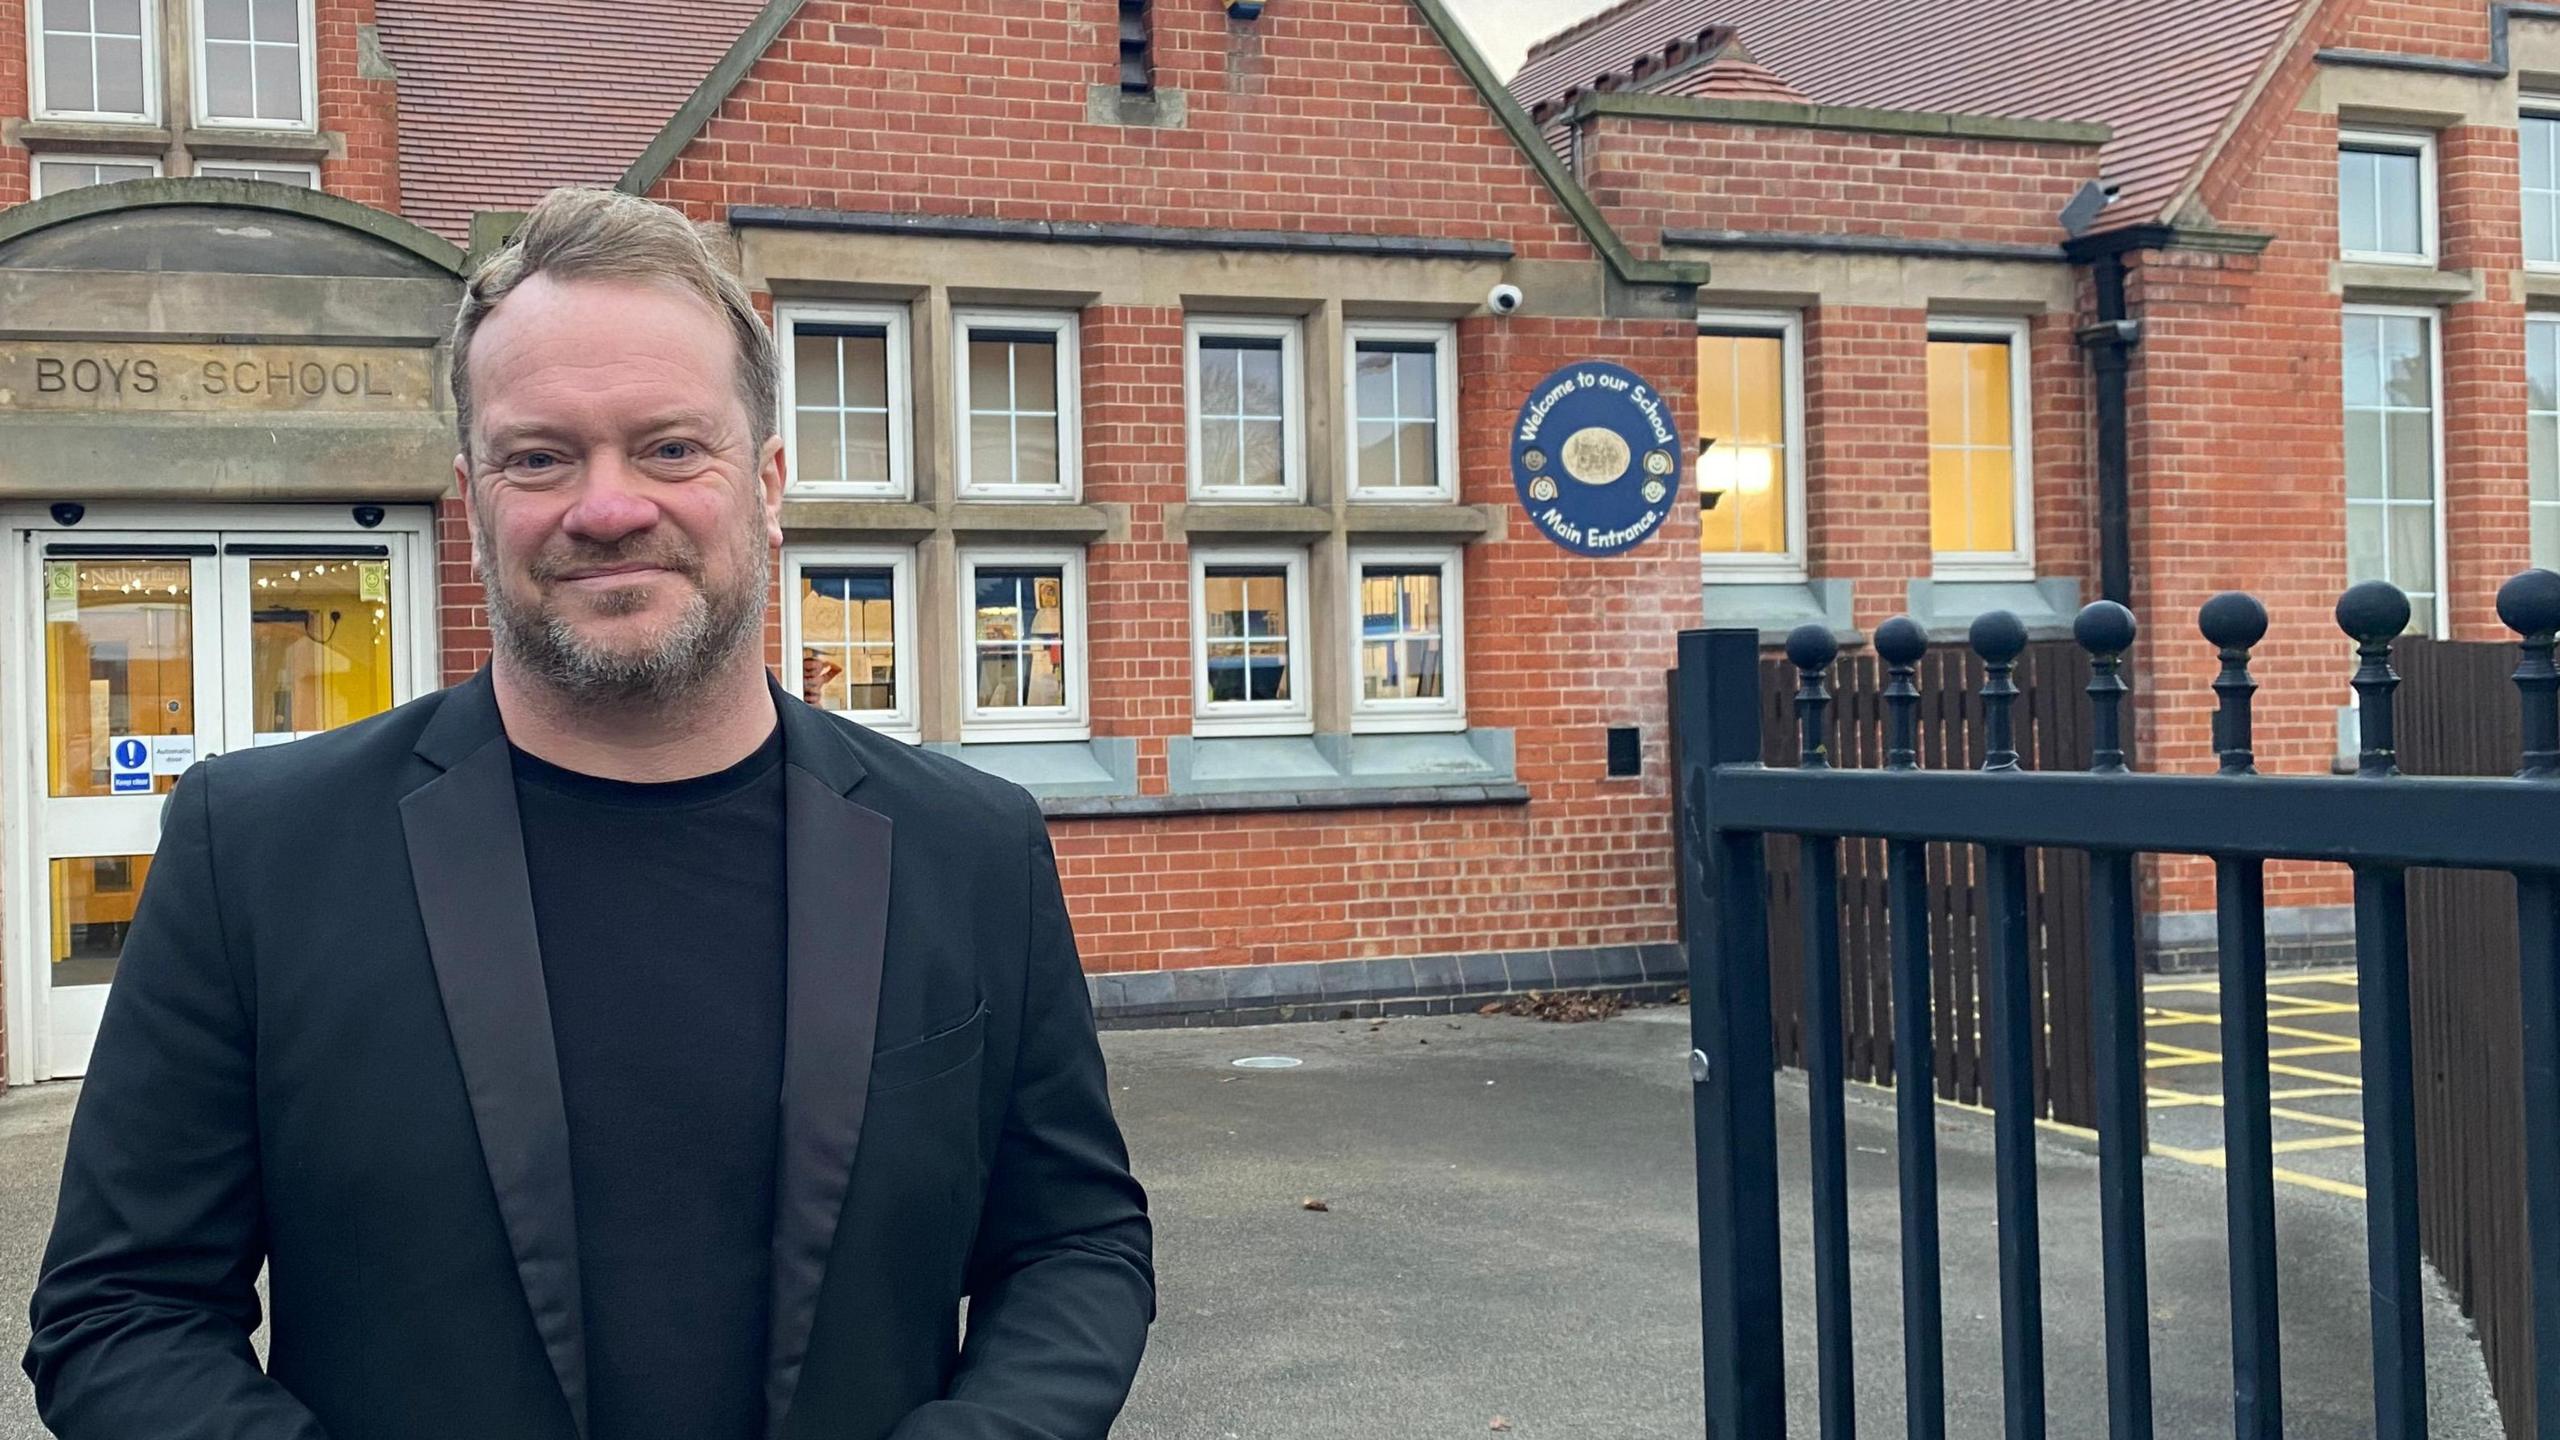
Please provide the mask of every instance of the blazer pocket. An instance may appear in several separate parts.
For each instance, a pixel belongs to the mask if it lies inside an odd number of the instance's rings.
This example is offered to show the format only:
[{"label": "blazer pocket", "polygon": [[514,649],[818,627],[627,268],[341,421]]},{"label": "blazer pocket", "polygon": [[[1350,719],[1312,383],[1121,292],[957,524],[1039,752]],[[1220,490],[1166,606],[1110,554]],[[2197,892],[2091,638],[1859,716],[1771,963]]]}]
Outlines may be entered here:
[{"label": "blazer pocket", "polygon": [[875,1054],[870,1071],[870,1090],[874,1095],[939,1077],[976,1060],[981,1053],[988,1009],[983,1000],[967,1019],[917,1040],[906,1042]]}]

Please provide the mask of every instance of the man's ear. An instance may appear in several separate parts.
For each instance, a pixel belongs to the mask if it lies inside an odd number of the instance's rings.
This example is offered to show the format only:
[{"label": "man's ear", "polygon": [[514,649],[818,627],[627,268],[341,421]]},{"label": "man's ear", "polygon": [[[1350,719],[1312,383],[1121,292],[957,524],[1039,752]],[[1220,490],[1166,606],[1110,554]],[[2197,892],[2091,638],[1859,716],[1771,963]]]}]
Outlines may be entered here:
[{"label": "man's ear", "polygon": [[780,511],[787,482],[787,460],[784,439],[777,434],[764,440],[760,448],[757,472],[761,503],[765,514],[770,544],[778,550],[784,539]]},{"label": "man's ear", "polygon": [[464,453],[457,453],[454,462],[457,489],[462,502],[462,509],[466,524],[466,534],[471,543],[474,555],[478,552],[479,536],[476,497],[471,481],[468,456]]}]

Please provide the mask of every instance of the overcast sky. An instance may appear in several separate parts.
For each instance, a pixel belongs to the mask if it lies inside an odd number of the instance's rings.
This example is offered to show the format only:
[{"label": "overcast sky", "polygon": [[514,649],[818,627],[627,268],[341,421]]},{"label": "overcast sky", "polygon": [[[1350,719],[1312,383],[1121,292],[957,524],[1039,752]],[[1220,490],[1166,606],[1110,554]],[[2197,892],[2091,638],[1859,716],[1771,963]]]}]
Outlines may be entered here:
[{"label": "overcast sky", "polygon": [[1506,79],[1520,66],[1529,44],[1607,6],[1613,0],[1449,0],[1449,7],[1470,31],[1497,74]]}]

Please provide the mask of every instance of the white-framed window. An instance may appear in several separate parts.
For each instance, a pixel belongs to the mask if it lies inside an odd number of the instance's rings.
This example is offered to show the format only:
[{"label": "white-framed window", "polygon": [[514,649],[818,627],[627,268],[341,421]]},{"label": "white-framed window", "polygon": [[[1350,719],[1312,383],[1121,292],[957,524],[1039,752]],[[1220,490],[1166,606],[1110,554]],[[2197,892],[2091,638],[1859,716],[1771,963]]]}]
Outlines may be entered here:
[{"label": "white-framed window", "polygon": [[1082,740],[1088,738],[1084,556],[1079,548],[963,550],[960,555],[960,610],[964,740]]},{"label": "white-framed window", "polygon": [[1306,552],[1302,550],[1211,550],[1194,552],[1192,560],[1193,669],[1195,678],[1194,729],[1195,734],[1308,734],[1313,728],[1306,676]]},{"label": "white-framed window", "polygon": [[1080,492],[1080,429],[1078,329],[1074,314],[1019,311],[961,311],[954,314],[956,366],[955,408],[962,421],[957,447],[958,493],[963,497],[1076,500]]},{"label": "white-framed window", "polygon": [[195,27],[195,120],[206,127],[309,131],[316,129],[315,39],[312,0],[193,0]]},{"label": "white-framed window", "polygon": [[1701,514],[1701,552],[1706,580],[1736,582],[1799,582],[1805,579],[1805,502],[1801,317],[1793,311],[1708,312],[1699,316],[1697,434],[1707,443],[1697,462],[1700,500],[1715,499]]},{"label": "white-framed window", "polygon": [[1304,496],[1301,324],[1293,319],[1193,317],[1185,322],[1189,494],[1199,499],[1296,501]]},{"label": "white-framed window", "polygon": [[1346,326],[1347,420],[1349,492],[1354,499],[1448,500],[1457,494],[1455,327],[1451,325],[1362,322]]},{"label": "white-framed window", "polygon": [[2444,539],[2441,526],[2443,443],[2436,313],[2428,309],[2350,305],[2342,316],[2348,582],[2385,579],[2409,594],[2413,633],[2441,634],[2439,578],[2444,572]]},{"label": "white-framed window", "polygon": [[1452,547],[1397,548],[1361,547],[1351,550],[1354,731],[1456,731],[1464,728],[1462,552]]},{"label": "white-framed window", "polygon": [[2529,269],[2560,269],[2560,100],[2545,100],[2521,113],[2519,123],[2522,218],[2525,257]]},{"label": "white-framed window", "polygon": [[2367,262],[2434,265],[2438,256],[2435,139],[2430,133],[2409,131],[2341,130],[2339,140],[2340,251],[2343,259]]},{"label": "white-framed window", "polygon": [[30,13],[32,115],[39,120],[158,122],[160,105],[157,5],[154,0],[32,0]]},{"label": "white-framed window", "polygon": [[38,198],[74,188],[156,177],[162,174],[161,161],[156,157],[38,157],[33,168],[33,197]]},{"label": "white-framed window", "polygon": [[795,492],[904,499],[911,495],[912,411],[909,372],[908,314],[905,307],[785,304],[778,309],[785,415],[781,418],[790,486]]},{"label": "white-framed window", "polygon": [[319,167],[315,164],[266,163],[201,161],[194,166],[194,175],[204,178],[253,180],[311,189],[319,188]]},{"label": "white-framed window", "polygon": [[2029,329],[2023,319],[1933,319],[1928,327],[1927,380],[1933,574],[1941,578],[2017,580],[2033,577],[2033,490]]},{"label": "white-framed window", "polygon": [[2537,568],[2560,569],[2560,315],[2538,314],[2528,317],[2527,335],[2529,490],[2531,564]]},{"label": "white-framed window", "polygon": [[798,661],[797,675],[785,675],[805,701],[901,739],[918,738],[918,683],[913,550],[788,545],[783,552],[783,654]]}]

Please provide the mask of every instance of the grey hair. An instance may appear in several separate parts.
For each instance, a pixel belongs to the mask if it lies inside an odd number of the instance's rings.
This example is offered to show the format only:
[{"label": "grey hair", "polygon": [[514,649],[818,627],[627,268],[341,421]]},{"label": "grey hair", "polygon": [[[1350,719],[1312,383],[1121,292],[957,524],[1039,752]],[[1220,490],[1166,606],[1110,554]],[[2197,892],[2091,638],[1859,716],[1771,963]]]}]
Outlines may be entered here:
[{"label": "grey hair", "polygon": [[460,449],[471,454],[473,405],[468,356],[479,328],[509,293],[538,274],[562,280],[613,279],[665,285],[698,296],[724,316],[736,346],[738,388],[757,447],[776,435],[780,366],[777,347],[740,280],[711,234],[670,207],[613,189],[566,187],[551,191],[532,210],[510,240],[481,262],[467,281],[451,335],[450,367]]}]

